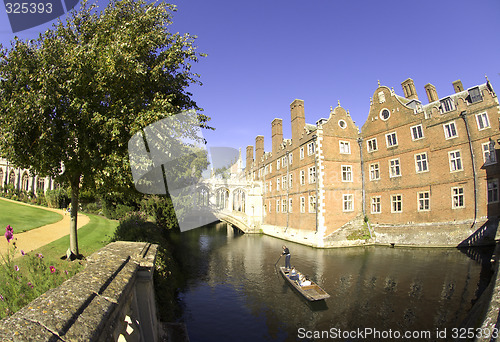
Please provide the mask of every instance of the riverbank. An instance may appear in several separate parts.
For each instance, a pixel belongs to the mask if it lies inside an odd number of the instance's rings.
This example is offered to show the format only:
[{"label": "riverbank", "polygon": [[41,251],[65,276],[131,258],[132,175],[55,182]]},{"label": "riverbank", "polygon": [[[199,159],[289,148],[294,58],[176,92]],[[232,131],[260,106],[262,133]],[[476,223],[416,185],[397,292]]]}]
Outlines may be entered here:
[{"label": "riverbank", "polygon": [[364,239],[353,238],[361,231],[367,230],[362,219],[350,222],[328,236],[323,238],[314,231],[310,231],[262,224],[260,232],[266,235],[316,248],[336,248],[375,245],[414,247],[464,247],[494,245],[496,241],[500,240],[499,218],[479,221],[473,226],[473,221],[453,222],[434,224],[413,224],[399,226],[383,225],[369,225],[369,236]]}]

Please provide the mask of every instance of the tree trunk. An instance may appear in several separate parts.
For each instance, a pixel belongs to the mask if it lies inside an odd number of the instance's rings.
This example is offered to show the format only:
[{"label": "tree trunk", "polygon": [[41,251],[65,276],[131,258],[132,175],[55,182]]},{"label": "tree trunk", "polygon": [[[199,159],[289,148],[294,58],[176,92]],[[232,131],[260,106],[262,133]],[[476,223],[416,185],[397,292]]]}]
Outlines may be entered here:
[{"label": "tree trunk", "polygon": [[71,180],[71,205],[70,236],[70,247],[71,257],[77,257],[79,254],[78,244],[77,229],[77,220],[79,201],[80,175]]}]

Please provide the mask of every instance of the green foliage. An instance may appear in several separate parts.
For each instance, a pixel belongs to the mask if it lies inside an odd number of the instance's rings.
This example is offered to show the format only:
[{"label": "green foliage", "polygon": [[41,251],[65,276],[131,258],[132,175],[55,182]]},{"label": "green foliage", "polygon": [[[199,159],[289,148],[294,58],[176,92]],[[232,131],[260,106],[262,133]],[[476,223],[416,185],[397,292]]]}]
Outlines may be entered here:
[{"label": "green foliage", "polygon": [[[71,186],[73,206],[77,211],[80,185],[93,188],[119,189],[123,192],[134,191],[128,158],[127,143],[134,133],[154,122],[187,109],[199,109],[187,89],[190,84],[200,84],[198,75],[191,71],[191,63],[197,62],[202,55],[196,52],[193,35],[169,32],[174,6],[160,2],[148,3],[142,0],[112,0],[102,13],[84,0],[78,10],[71,11],[66,22],[61,22],[35,39],[24,42],[16,38],[11,49],[0,49],[0,150],[3,156],[19,167],[28,169],[36,174],[54,176],[58,182]],[[72,251],[76,244],[76,227],[73,219],[70,230]],[[208,117],[200,114],[199,125],[207,127]],[[50,204],[60,206],[60,202],[47,199]],[[17,198],[18,194],[10,194]]]},{"label": "green foliage", "polygon": [[49,190],[45,193],[45,197],[48,207],[54,208],[58,208],[62,209],[67,207],[71,201],[68,192],[68,190],[63,188],[58,188],[53,190]]},{"label": "green foliage", "polygon": [[51,288],[58,286],[65,280],[72,276],[74,272],[59,269],[49,262],[46,262],[42,254],[32,252],[14,260],[14,255],[17,248],[14,241],[12,242],[7,254],[2,256],[0,279],[0,319],[12,314]]},{"label": "green foliage", "polygon": [[178,224],[176,214],[171,199],[167,196],[158,196],[155,195],[151,196],[145,196],[141,203],[141,207],[144,212],[149,216],[154,218],[157,226],[163,229],[169,230],[178,228]]}]

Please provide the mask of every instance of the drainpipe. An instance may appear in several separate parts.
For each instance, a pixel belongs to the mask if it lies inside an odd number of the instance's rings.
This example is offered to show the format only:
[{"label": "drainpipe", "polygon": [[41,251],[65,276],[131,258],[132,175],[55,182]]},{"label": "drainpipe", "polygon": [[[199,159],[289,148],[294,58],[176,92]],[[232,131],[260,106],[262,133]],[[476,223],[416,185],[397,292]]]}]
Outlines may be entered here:
[{"label": "drainpipe", "polygon": [[366,212],[365,195],[365,180],[364,167],[364,163],[362,149],[362,144],[363,140],[360,136],[357,140],[359,146],[360,156],[361,173],[362,179],[362,208],[363,216],[366,216]]},{"label": "drainpipe", "polygon": [[[287,226],[285,231],[288,229],[289,225],[289,210],[290,212],[289,203],[289,194],[290,190],[289,175],[289,151],[286,151],[285,157],[286,155],[287,170],[286,174],[287,192],[287,201],[286,205],[287,209]],[[283,187],[283,184],[282,185]]]},{"label": "drainpipe", "polygon": [[468,141],[470,152],[472,164],[473,177],[474,189],[474,217],[473,224],[471,228],[474,228],[476,224],[477,220],[478,211],[477,194],[478,193],[477,188],[477,177],[475,159],[473,151],[472,143],[470,135],[469,127],[466,115],[466,111],[461,111],[460,116],[464,121],[465,124]]},{"label": "drainpipe", "polygon": [[317,137],[318,136],[314,135],[312,137],[314,141],[314,146],[315,150],[314,157],[316,174],[315,177],[315,196],[316,200],[315,207],[315,223],[316,233],[318,233],[318,205],[319,201],[318,194],[319,172],[318,165],[318,156],[319,152],[317,144]]},{"label": "drainpipe", "polygon": [[[357,140],[359,146],[360,156],[361,175],[362,179],[362,204],[363,220],[365,219],[366,215],[366,196],[365,181],[364,162],[363,155],[363,151],[362,144],[363,140],[360,136]],[[370,238],[373,238],[370,225],[368,221],[366,221],[366,222],[370,236]]]}]

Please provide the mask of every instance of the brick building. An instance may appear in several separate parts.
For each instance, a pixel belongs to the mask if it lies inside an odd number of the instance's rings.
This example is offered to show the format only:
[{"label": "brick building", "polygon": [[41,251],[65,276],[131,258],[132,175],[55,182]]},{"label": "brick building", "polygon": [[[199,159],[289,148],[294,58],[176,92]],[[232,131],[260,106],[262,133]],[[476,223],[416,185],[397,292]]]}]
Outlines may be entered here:
[{"label": "brick building", "polygon": [[331,110],[328,118],[318,120],[315,125],[305,123],[304,101],[295,99],[290,106],[292,139],[283,139],[282,119],[272,120],[272,152],[264,152],[264,136],[256,136],[254,157],[254,146],[247,146],[245,173],[247,177],[263,183],[264,225],[315,233],[317,237],[324,238],[365,214],[373,225],[422,225],[453,222],[466,224],[485,221],[500,214],[499,195],[500,164],[498,160],[500,113],[498,99],[489,81],[484,84],[465,89],[460,81],[453,82],[454,94],[439,99],[435,86],[427,84],[425,89],[429,104],[423,104],[419,99],[412,79],[402,82],[404,96],[397,95],[393,89],[379,85],[370,101],[368,117],[360,132],[348,112],[339,105]]}]

